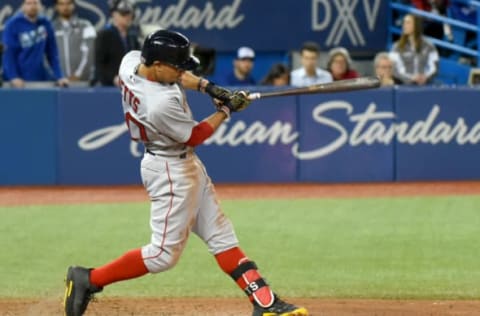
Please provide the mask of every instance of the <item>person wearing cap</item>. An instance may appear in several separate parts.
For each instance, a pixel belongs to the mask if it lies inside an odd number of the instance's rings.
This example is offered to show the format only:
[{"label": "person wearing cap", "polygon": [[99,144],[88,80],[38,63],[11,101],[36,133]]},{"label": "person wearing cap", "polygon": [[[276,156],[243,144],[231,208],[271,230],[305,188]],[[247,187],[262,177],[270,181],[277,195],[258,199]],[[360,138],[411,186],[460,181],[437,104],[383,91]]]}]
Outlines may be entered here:
[{"label": "person wearing cap", "polygon": [[135,5],[131,1],[125,0],[113,0],[109,2],[111,14],[111,23],[107,24],[105,28],[99,32],[95,42],[95,77],[92,83],[93,85],[98,84],[104,86],[119,86],[119,82],[117,73],[122,59],[127,52],[140,49],[139,36],[137,30],[133,25]]},{"label": "person wearing cap", "polygon": [[255,53],[254,50],[249,47],[243,46],[245,47],[240,47],[237,51],[236,57],[233,63],[233,71],[228,74],[220,84],[234,86],[256,85],[256,81],[251,74],[254,66]]},{"label": "person wearing cap", "polygon": [[348,52],[345,48],[341,47],[337,47],[329,51],[329,59],[327,64],[327,68],[329,72],[330,72],[332,76],[334,81],[341,80],[352,79],[360,77],[359,73],[356,70],[352,69],[352,61]]},{"label": "person wearing cap", "polygon": [[333,80],[331,74],[327,71],[324,70],[317,67],[318,60],[320,52],[320,49],[317,43],[313,42],[305,42],[302,47],[300,52],[301,56],[301,61],[302,67],[294,70],[291,73],[291,85],[299,87],[332,82]]}]

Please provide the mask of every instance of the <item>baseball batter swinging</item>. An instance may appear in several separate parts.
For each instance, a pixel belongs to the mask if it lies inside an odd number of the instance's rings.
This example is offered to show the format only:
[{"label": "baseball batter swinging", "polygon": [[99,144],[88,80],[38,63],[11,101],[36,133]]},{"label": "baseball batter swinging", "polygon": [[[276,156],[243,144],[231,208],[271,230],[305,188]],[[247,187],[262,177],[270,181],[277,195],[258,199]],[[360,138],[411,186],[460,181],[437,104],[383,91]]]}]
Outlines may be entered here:
[{"label": "baseball batter swinging", "polygon": [[[119,70],[124,114],[132,139],[144,143],[146,151],[141,163],[141,173],[143,184],[149,195],[151,202],[150,226],[152,231],[150,244],[131,250],[112,262],[93,269],[76,266],[68,267],[64,304],[66,316],[78,316],[83,315],[93,294],[112,283],[142,276],[148,273],[157,273],[173,267],[178,260],[186,244],[190,231],[194,232],[207,244],[209,252],[214,255],[220,268],[231,277],[247,295],[252,303],[254,316],[295,315],[308,315],[307,310],[287,303],[278,297],[260,274],[255,264],[241,250],[231,223],[223,213],[217,200],[213,185],[200,159],[195,154],[192,148],[203,143],[231,113],[245,109],[250,103],[244,91],[231,92],[189,72],[198,65],[198,60],[190,54],[190,41],[182,34],[166,30],[158,30],[146,38],[141,51],[132,51],[124,56]],[[199,123],[194,120],[185,96],[184,88],[198,90],[211,95],[216,105],[216,111]]]}]

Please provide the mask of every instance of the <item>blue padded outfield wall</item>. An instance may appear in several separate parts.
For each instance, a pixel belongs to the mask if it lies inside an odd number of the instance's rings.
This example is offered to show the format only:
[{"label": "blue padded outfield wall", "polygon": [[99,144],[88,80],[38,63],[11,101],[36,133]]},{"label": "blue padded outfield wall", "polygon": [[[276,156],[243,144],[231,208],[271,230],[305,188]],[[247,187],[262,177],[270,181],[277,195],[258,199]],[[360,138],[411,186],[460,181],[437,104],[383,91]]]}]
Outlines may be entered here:
[{"label": "blue padded outfield wall", "polygon": [[[219,182],[347,182],[480,179],[480,104],[480,89],[471,88],[399,87],[337,94],[274,98],[256,101],[244,112],[235,114],[231,120],[220,128],[205,145],[199,147],[196,152],[204,162],[213,180]],[[139,164],[143,151],[142,146],[130,141],[121,108],[119,91],[115,88],[81,89],[70,88],[45,90],[0,90],[1,130],[0,185],[80,184],[140,184]],[[192,91],[187,93],[190,105],[198,120],[213,112],[213,106],[208,96]]]}]

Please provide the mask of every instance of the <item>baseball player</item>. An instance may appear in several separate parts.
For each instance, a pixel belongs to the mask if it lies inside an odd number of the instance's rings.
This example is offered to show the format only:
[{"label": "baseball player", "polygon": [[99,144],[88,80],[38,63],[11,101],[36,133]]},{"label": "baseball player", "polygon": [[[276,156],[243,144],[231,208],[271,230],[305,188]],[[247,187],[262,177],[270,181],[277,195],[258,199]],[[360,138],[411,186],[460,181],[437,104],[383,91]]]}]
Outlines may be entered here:
[{"label": "baseball player", "polygon": [[[132,51],[124,56],[119,70],[124,114],[132,139],[145,143],[146,152],[141,162],[141,173],[143,184],[151,199],[151,240],[149,244],[129,251],[114,261],[93,269],[76,266],[68,267],[64,304],[66,316],[78,316],[83,314],[94,293],[102,291],[103,287],[116,282],[142,276],[148,273],[158,273],[173,267],[179,259],[191,231],[198,235],[207,245],[210,253],[214,255],[220,268],[231,277],[247,295],[252,303],[254,316],[279,315],[308,315],[307,310],[287,303],[278,297],[260,274],[255,264],[241,250],[231,222],[223,213],[217,200],[213,185],[202,163],[193,151],[194,147],[203,143],[231,113],[245,109],[250,103],[244,91],[231,92],[187,71],[198,67],[198,60],[190,54],[190,41],[180,33],[160,29],[146,38],[141,51]],[[209,94],[215,101],[217,111],[200,122],[194,121],[184,93],[184,88],[197,90]]]}]

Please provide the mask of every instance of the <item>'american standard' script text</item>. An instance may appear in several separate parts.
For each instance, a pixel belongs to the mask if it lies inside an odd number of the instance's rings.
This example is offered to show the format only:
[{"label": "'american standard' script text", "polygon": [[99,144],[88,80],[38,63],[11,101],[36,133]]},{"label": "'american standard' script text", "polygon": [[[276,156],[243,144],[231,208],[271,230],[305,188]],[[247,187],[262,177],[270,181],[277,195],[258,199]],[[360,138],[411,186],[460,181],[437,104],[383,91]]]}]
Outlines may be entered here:
[{"label": "'american standard' script text", "polygon": [[[248,123],[242,120],[224,123],[205,143],[206,145],[235,146],[247,146],[255,144],[262,144],[273,146],[278,144],[291,146],[292,155],[298,159],[305,160],[317,159],[330,155],[346,145],[354,147],[365,145],[382,144],[387,145],[395,141],[402,143],[413,145],[420,143],[435,145],[441,143],[455,143],[459,145],[476,144],[480,142],[480,121],[475,122],[472,126],[467,125],[463,117],[459,117],[451,123],[437,120],[441,110],[439,105],[433,105],[425,119],[412,122],[399,121],[394,112],[378,111],[376,104],[372,102],[362,113],[353,113],[354,108],[350,103],[343,101],[331,101],[317,105],[312,112],[312,117],[315,122],[324,127],[331,129],[338,135],[326,143],[322,135],[318,135],[318,143],[322,145],[309,144],[313,149],[302,149],[298,142],[299,132],[294,130],[293,124],[289,122],[275,121],[270,126],[260,121]],[[118,125],[109,126],[89,133],[83,136],[77,143],[82,150],[95,150],[107,145],[128,131],[126,124],[122,123]],[[339,122],[327,116],[328,112],[343,110],[353,126],[344,126]],[[132,141],[129,152],[134,156],[139,158],[142,154],[136,143]],[[391,121],[396,117],[397,121]]]},{"label": "'american standard' script text", "polygon": [[[140,24],[148,24],[156,27],[186,29],[203,27],[208,30],[214,30],[233,29],[242,23],[246,16],[239,11],[242,4],[242,0],[234,0],[230,3],[225,3],[219,4],[214,1],[206,1],[202,2],[198,1],[180,0],[167,4],[161,1],[143,0],[137,0],[136,19]],[[97,29],[101,29],[108,20],[108,14],[107,17],[99,4],[92,1],[82,0],[77,0],[76,5],[82,14],[87,12],[87,15]],[[5,21],[17,10],[10,4],[0,4],[0,31],[3,30]],[[53,5],[44,12],[47,17],[52,18],[54,14]]]}]

